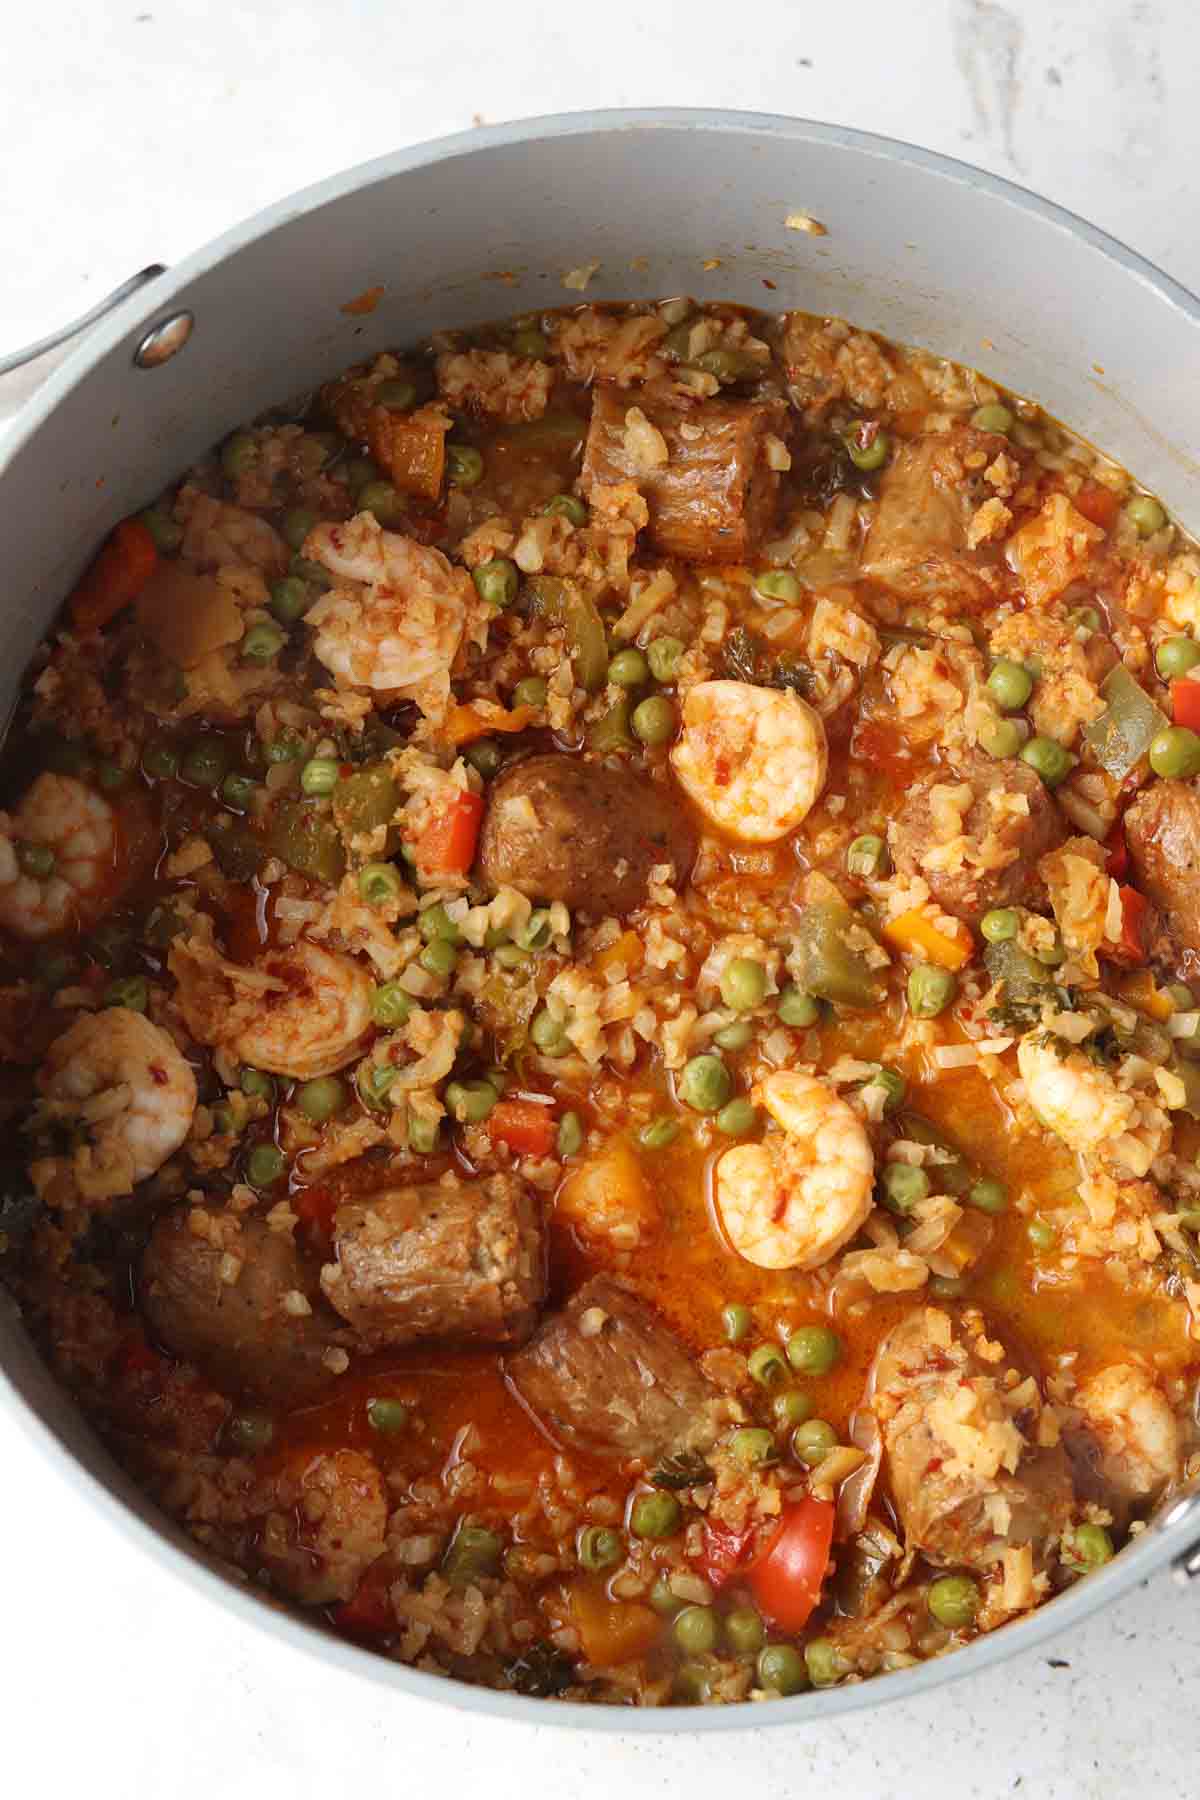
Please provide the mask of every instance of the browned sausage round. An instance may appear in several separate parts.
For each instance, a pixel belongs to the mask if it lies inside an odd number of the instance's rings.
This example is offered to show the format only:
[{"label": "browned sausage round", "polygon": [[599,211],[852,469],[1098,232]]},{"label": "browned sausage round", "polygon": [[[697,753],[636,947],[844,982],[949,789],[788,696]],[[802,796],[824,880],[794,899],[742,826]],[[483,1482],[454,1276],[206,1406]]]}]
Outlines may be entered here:
[{"label": "browned sausage round", "polygon": [[[977,921],[986,911],[1026,900],[1038,890],[1037,859],[1062,843],[1067,835],[1060,811],[1038,775],[1023,763],[971,754],[955,766],[937,770],[909,792],[889,828],[889,840],[897,870],[903,875],[918,875],[925,879],[935,900],[948,911],[968,921]],[[955,786],[964,783],[970,785],[974,798],[964,817],[967,848],[959,865],[931,866],[925,860],[939,845],[929,794],[935,785]],[[1024,800],[1028,811],[1017,813],[1000,805],[1015,796]]]},{"label": "browned sausage round", "polygon": [[[238,1219],[214,1210],[186,1207],[163,1216],[155,1226],[142,1257],[139,1286],[142,1311],[155,1337],[173,1354],[196,1363],[219,1387],[288,1405],[312,1397],[337,1379],[324,1357],[332,1345],[352,1341],[327,1312],[290,1238],[255,1218]],[[289,1310],[290,1295],[299,1295],[313,1307],[308,1313]],[[201,1232],[191,1222],[198,1213]]]},{"label": "browned sausage round", "polygon": [[480,840],[478,867],[483,882],[494,889],[509,885],[535,900],[558,901],[594,917],[628,914],[645,901],[649,871],[657,865],[670,864],[677,887],[687,882],[695,856],[696,838],[681,801],[637,771],[548,753],[526,760],[505,771],[493,785]]},{"label": "browned sausage round", "polygon": [[1142,890],[1161,910],[1166,927],[1180,948],[1200,952],[1200,793],[1191,783],[1177,780],[1162,780],[1152,783],[1126,811],[1124,824],[1131,858]]}]

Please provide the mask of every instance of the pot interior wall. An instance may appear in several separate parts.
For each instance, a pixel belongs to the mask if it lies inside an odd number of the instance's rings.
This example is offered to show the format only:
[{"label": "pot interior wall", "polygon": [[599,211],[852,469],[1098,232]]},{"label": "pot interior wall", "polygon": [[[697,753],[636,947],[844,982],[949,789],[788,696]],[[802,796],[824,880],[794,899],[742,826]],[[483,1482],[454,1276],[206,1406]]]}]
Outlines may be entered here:
[{"label": "pot interior wall", "polygon": [[[232,427],[378,349],[523,310],[576,304],[585,296],[563,284],[566,272],[594,263],[587,299],[634,299],[676,294],[830,313],[987,370],[1110,451],[1198,528],[1193,389],[1200,331],[1196,307],[1094,236],[972,171],[849,134],[777,120],[656,116],[566,120],[484,133],[397,156],[301,197],[197,256],[135,299],[50,380],[0,472],[0,563],[6,574],[0,630],[0,718],[40,635],[103,532]],[[35,1359],[16,1320],[0,1306],[0,1370],[70,1452],[145,1517],[157,1517],[113,1467]],[[131,353],[146,325],[180,305],[195,311],[194,338],[176,359],[154,372],[134,369]],[[346,312],[346,301],[377,287],[374,311]],[[787,227],[797,212],[822,222],[825,236]]]}]

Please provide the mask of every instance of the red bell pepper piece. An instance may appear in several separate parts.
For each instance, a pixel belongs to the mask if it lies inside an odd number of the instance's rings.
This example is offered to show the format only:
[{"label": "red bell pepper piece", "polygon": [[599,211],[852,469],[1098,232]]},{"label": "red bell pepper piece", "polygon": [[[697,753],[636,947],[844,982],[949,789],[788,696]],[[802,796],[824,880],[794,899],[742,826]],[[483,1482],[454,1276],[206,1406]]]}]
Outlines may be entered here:
[{"label": "red bell pepper piece", "polygon": [[709,1519],[704,1525],[703,1546],[697,1560],[700,1571],[711,1586],[718,1590],[732,1579],[744,1562],[753,1536],[753,1527],[738,1531]]},{"label": "red bell pepper piece", "polygon": [[1129,864],[1129,853],[1123,823],[1119,820],[1114,826],[1105,841],[1104,847],[1106,854],[1106,871],[1110,877],[1120,882],[1128,872]]},{"label": "red bell pepper piece", "polygon": [[352,1596],[333,1610],[332,1617],[336,1626],[350,1634],[358,1636],[377,1636],[396,1629],[396,1618],[389,1601],[388,1593],[392,1576],[376,1564],[369,1568]]},{"label": "red bell pepper piece", "polygon": [[1089,522],[1107,531],[1115,521],[1120,508],[1120,500],[1112,490],[1097,482],[1085,481],[1071,503]]},{"label": "red bell pepper piece", "polygon": [[762,1613],[785,1633],[801,1632],[819,1602],[822,1583],[828,1566],[835,1519],[833,1503],[807,1498],[785,1508],[780,1525],[749,1571],[749,1584]]},{"label": "red bell pepper piece", "polygon": [[1200,683],[1185,677],[1171,681],[1170,688],[1173,722],[1178,725],[1200,733]]},{"label": "red bell pepper piece", "polygon": [[515,1154],[548,1155],[554,1146],[556,1131],[555,1123],[547,1108],[532,1102],[517,1100],[501,1100],[487,1117],[487,1130],[493,1139],[506,1145]]},{"label": "red bell pepper piece", "polygon": [[1107,952],[1112,960],[1132,965],[1146,962],[1145,937],[1150,904],[1136,888],[1124,884],[1119,889],[1122,906],[1122,925],[1121,936],[1116,945]]},{"label": "red bell pepper piece", "polygon": [[483,796],[463,789],[430,820],[412,846],[418,868],[434,874],[465,874],[473,862],[484,809]]}]

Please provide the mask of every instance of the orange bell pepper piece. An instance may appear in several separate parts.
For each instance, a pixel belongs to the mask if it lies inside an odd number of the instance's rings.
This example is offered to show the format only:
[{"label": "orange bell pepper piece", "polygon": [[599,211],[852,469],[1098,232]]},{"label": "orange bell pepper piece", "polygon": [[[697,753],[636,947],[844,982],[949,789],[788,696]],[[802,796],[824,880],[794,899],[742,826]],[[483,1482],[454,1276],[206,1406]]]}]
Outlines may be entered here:
[{"label": "orange bell pepper piece", "polygon": [[74,590],[69,603],[73,626],[80,634],[100,631],[113,617],[136,599],[158,565],[158,554],[151,532],[139,519],[127,519],[119,523]]}]

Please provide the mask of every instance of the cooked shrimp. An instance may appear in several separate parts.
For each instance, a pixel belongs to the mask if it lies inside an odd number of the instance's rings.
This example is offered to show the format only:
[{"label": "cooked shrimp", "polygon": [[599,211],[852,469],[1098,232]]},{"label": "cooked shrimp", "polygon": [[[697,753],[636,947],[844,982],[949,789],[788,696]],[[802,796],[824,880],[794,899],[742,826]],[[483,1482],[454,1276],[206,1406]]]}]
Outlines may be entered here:
[{"label": "cooked shrimp", "polygon": [[86,1201],[131,1193],[136,1183],[150,1178],[182,1144],[190,1128],[198,1097],[194,1073],[170,1037],[143,1015],[122,1007],[82,1016],[52,1044],[37,1079],[45,1116],[81,1129],[88,1140],[62,1161]]},{"label": "cooked shrimp", "polygon": [[874,1157],[863,1126],[848,1105],[825,1082],[797,1071],[771,1074],[755,1087],[752,1096],[783,1129],[756,1143],[739,1145],[725,1152],[716,1166],[715,1197],[722,1224],[734,1248],[745,1259],[761,1267],[813,1269],[825,1264],[862,1226],[872,1208]]},{"label": "cooked shrimp", "polygon": [[1135,1503],[1155,1496],[1172,1477],[1179,1463],[1178,1425],[1165,1396],[1144,1369],[1134,1364],[1114,1364],[1098,1372],[1078,1390],[1073,1400],[1083,1413],[1084,1443],[1076,1442],[1106,1488],[1123,1502]]},{"label": "cooked shrimp", "polygon": [[824,726],[816,712],[793,692],[764,688],[735,680],[701,682],[689,690],[684,702],[682,735],[671,752],[672,768],[687,793],[713,824],[746,842],[764,843],[776,840],[800,825],[821,793],[827,776],[828,756]]},{"label": "cooked shrimp", "polygon": [[267,951],[251,965],[240,965],[223,958],[213,945],[196,936],[172,946],[170,968],[178,983],[177,999],[187,1028],[199,1042],[224,1049],[241,1062],[271,1073],[304,1081],[339,1070],[358,1057],[372,1029],[372,980],[362,965],[346,955],[330,952],[303,939],[287,949]]},{"label": "cooked shrimp", "polygon": [[1108,1071],[1092,1063],[1081,1050],[1063,1056],[1045,1040],[1045,1033],[1038,1031],[1023,1038],[1018,1047],[1018,1065],[1032,1109],[1042,1123],[1074,1150],[1090,1154],[1128,1131],[1138,1111],[1136,1095],[1119,1090]]},{"label": "cooked shrimp", "polygon": [[421,688],[443,696],[449,692],[449,674],[472,609],[473,585],[465,570],[453,568],[442,554],[397,534],[383,531],[371,513],[361,513],[345,524],[325,523],[314,528],[305,540],[304,554],[347,582],[366,586],[335,586],[306,614],[306,623],[315,629],[313,649],[341,686],[405,693],[419,699]]},{"label": "cooked shrimp", "polygon": [[67,929],[101,888],[113,865],[116,840],[114,816],[105,800],[73,777],[44,773],[33,782],[13,816],[0,814],[0,923],[24,938],[37,939]]}]

